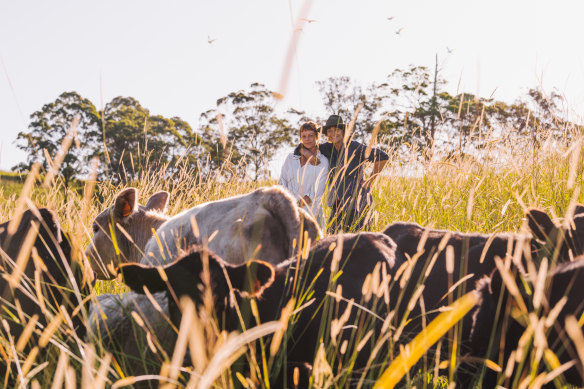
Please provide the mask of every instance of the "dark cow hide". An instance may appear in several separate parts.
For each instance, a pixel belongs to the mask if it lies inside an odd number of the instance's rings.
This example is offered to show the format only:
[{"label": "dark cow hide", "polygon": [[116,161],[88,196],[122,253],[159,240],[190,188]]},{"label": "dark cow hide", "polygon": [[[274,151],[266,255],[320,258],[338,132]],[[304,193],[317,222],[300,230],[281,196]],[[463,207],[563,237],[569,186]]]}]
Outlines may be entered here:
[{"label": "dark cow hide", "polygon": [[[371,353],[371,346],[379,334],[388,311],[385,303],[376,298],[366,299],[362,294],[364,282],[368,273],[392,274],[404,259],[395,257],[395,244],[383,234],[371,233],[362,233],[327,237],[314,245],[307,259],[300,262],[295,257],[275,266],[257,260],[241,265],[228,264],[213,253],[198,246],[191,248],[189,252],[163,268],[169,281],[163,281],[158,268],[139,264],[124,264],[120,268],[127,286],[142,294],[145,286],[152,292],[167,290],[169,285],[176,297],[187,295],[198,305],[202,304],[201,273],[203,268],[201,256],[208,256],[215,311],[221,322],[221,329],[232,331],[241,329],[234,307],[229,302],[229,288],[225,275],[226,272],[235,291],[237,302],[242,312],[249,312],[249,296],[256,296],[259,315],[261,323],[279,319],[282,308],[293,296],[297,298],[311,284],[313,302],[300,311],[290,319],[294,324],[286,345],[288,365],[286,370],[288,388],[291,382],[293,368],[313,363],[316,351],[320,347],[319,332],[322,323],[328,323],[333,317],[323,317],[334,313],[326,307],[335,307],[334,311],[340,316],[347,308],[347,301],[352,300],[370,309],[376,308],[377,318],[353,306],[347,323],[359,325],[340,331],[338,345],[354,336],[363,337],[368,328],[375,329],[374,335],[358,355],[353,369],[356,373],[365,366]],[[331,267],[335,253],[333,247],[342,243],[342,251],[337,251],[339,272],[331,273]],[[169,291],[170,310],[175,322],[179,319],[177,304]],[[271,376],[272,387],[281,387],[286,383],[281,373],[279,376]],[[342,288],[342,299],[335,303],[335,298],[327,295],[328,290],[336,291],[338,287]],[[306,371],[301,380],[301,388],[308,384]],[[294,278],[297,271],[299,275],[295,283]]]},{"label": "dark cow hide", "polygon": [[[438,309],[447,305],[465,293],[474,289],[476,281],[482,277],[491,273],[495,266],[494,257],[512,256],[518,248],[523,252],[523,246],[526,245],[535,251],[536,247],[531,247],[530,236],[500,233],[494,234],[462,233],[424,228],[414,223],[395,223],[385,228],[384,233],[394,240],[397,246],[397,251],[402,253],[410,260],[411,268],[401,276],[403,289],[399,290],[402,296],[396,307],[397,316],[400,317],[406,314],[410,298],[423,283],[424,288],[420,296],[420,300],[409,314],[412,319],[403,332],[407,338],[420,332],[424,319],[427,323],[438,313]],[[472,316],[468,315],[463,319],[461,339],[468,339],[472,323]],[[450,259],[452,268],[448,269],[447,251],[451,251]],[[450,290],[457,283],[456,289]],[[422,313],[421,305],[426,311]]]},{"label": "dark cow hide", "polygon": [[[88,293],[93,274],[86,273],[88,278],[83,279],[83,266],[71,259],[72,251],[70,240],[62,230],[55,214],[45,208],[24,211],[13,235],[9,233],[10,221],[0,224],[0,270],[2,274],[0,281],[0,316],[8,322],[10,334],[6,334],[4,326],[0,328],[0,334],[7,339],[13,338],[15,343],[19,340],[24,328],[35,314],[38,318],[38,325],[45,327],[48,321],[37,299],[37,287],[35,283],[35,273],[38,273],[39,289],[47,311],[55,314],[60,311],[60,306],[64,307],[72,322],[75,333],[69,333],[81,339],[85,336],[86,328],[79,309],[80,301],[74,290],[80,291],[81,299]],[[33,333],[23,351],[23,355],[26,356],[26,350],[37,344],[38,336]],[[21,268],[20,277],[16,277],[15,264],[19,260],[27,263]],[[26,246],[27,236],[31,237],[32,245]],[[73,281],[68,275],[73,274]],[[12,287],[9,280],[14,280]]]},{"label": "dark cow hide", "polygon": [[[410,259],[411,271],[405,274],[408,280],[402,280],[402,299],[396,307],[397,316],[402,316],[407,310],[408,298],[417,290],[419,285],[424,284],[424,289],[421,294],[425,311],[432,313],[424,315],[418,303],[408,317],[413,318],[404,331],[406,335],[418,333],[423,325],[422,317],[429,322],[437,312],[439,308],[448,305],[450,301],[446,296],[450,294],[455,299],[474,289],[476,282],[493,271],[496,257],[505,258],[518,257],[525,269],[532,264],[536,265],[543,257],[554,258],[556,262],[565,262],[578,255],[584,254],[584,206],[578,204],[567,228],[556,225],[545,212],[535,209],[528,210],[526,214],[533,236],[525,234],[499,233],[492,234],[464,233],[426,228],[414,223],[397,222],[388,226],[384,231],[397,245],[397,250]],[[465,340],[469,339],[473,316],[469,314],[463,319],[460,337],[464,353],[466,347]],[[447,272],[447,250],[452,252],[452,273]],[[458,282],[456,289],[450,290]]]},{"label": "dark cow hide", "polygon": [[[495,362],[505,371],[512,352],[518,349],[520,340],[529,322],[533,322],[533,314],[546,325],[537,330],[540,334],[538,342],[545,341],[547,346],[558,357],[560,364],[574,363],[562,374],[565,381],[580,388],[584,386],[582,362],[578,357],[578,351],[565,328],[566,317],[573,315],[577,321],[584,311],[584,295],[581,287],[584,283],[584,256],[579,256],[575,262],[561,264],[539,281],[544,283],[542,304],[536,309],[534,305],[534,292],[537,287],[537,276],[526,277],[512,265],[509,278],[519,292],[521,300],[512,296],[498,269],[494,271],[491,277],[483,279],[478,283],[476,292],[480,298],[479,308],[473,316],[473,326],[470,343],[471,351],[469,360],[476,363],[465,364],[462,368],[458,381],[460,387],[471,387],[473,380],[477,380],[483,388],[495,388],[498,382],[508,388],[516,379],[521,380],[525,379],[531,366],[529,361],[521,372],[517,371],[517,362],[510,378],[501,373],[497,374],[493,369],[480,370],[485,364],[481,362],[484,357]],[[528,357],[533,356],[533,338],[525,347],[521,347],[522,354]],[[537,374],[547,371],[543,357],[537,367]],[[555,387],[553,382],[544,382],[544,387]],[[555,315],[550,314],[554,309],[558,310]],[[551,316],[553,320],[545,320]],[[526,309],[521,309],[524,304]]]}]

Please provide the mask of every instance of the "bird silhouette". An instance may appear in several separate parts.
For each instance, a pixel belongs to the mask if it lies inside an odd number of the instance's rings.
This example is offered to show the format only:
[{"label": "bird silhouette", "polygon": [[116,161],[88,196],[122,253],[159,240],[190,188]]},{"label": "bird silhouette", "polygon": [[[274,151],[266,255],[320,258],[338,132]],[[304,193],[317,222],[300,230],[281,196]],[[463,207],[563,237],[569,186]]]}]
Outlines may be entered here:
[{"label": "bird silhouette", "polygon": [[386,19],[390,21],[394,19],[394,16],[390,16],[392,17],[389,17]]},{"label": "bird silhouette", "polygon": [[208,43],[211,44],[215,41],[218,39],[214,38],[212,39],[209,35],[208,38]]},{"label": "bird silhouette", "polygon": [[400,28],[394,32],[396,33],[394,34],[399,35],[401,33],[404,28],[402,28],[404,27]]},{"label": "bird silhouette", "polygon": [[447,51],[449,54],[453,52],[454,50],[455,49],[451,49],[448,47],[446,47]]}]

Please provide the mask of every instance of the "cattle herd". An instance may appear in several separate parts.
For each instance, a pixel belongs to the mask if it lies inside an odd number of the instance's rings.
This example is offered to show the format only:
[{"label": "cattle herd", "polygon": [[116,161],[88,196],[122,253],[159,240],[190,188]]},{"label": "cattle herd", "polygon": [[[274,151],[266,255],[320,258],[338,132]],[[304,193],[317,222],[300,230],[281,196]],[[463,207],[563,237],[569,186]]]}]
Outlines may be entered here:
[{"label": "cattle herd", "polygon": [[[380,232],[347,233],[324,237],[316,221],[296,205],[295,199],[280,186],[260,188],[248,194],[202,204],[173,216],[166,215],[169,193],[155,192],[143,206],[137,202],[137,190],[131,187],[118,193],[113,204],[94,219],[92,241],[84,254],[61,228],[54,211],[34,207],[0,225],[0,320],[0,385],[17,382],[24,359],[48,346],[54,322],[64,327],[59,345],[94,342],[107,351],[129,355],[122,367],[127,374],[157,376],[162,365],[143,361],[159,359],[157,348],[172,356],[184,311],[183,297],[190,297],[198,313],[211,306],[217,332],[240,332],[261,323],[284,320],[288,330],[275,346],[284,356],[269,372],[270,387],[307,387],[314,379],[325,341],[328,359],[350,369],[333,386],[371,386],[399,351],[453,301],[471,291],[480,303],[441,340],[442,349],[428,350],[455,363],[453,379],[459,387],[514,387],[530,373],[537,385],[554,387],[560,384],[584,386],[584,339],[579,329],[584,325],[584,302],[579,284],[584,281],[584,206],[576,205],[561,225],[554,222],[543,210],[527,209],[525,232],[481,234],[431,229],[413,223],[395,222]],[[129,292],[94,295],[94,279],[120,279],[129,287]],[[262,361],[277,336],[264,338],[265,347],[251,347]],[[196,362],[188,351],[182,365],[193,366]],[[460,358],[443,357],[458,347]],[[149,331],[136,331],[136,321],[143,327]],[[152,346],[151,333],[156,334],[156,347]]]}]

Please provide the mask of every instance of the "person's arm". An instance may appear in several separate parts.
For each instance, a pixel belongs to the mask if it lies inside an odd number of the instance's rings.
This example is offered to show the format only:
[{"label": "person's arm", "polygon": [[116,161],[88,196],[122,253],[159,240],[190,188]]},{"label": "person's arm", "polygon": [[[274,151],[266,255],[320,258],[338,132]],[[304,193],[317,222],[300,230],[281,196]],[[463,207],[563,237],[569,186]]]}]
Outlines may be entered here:
[{"label": "person's arm", "polygon": [[299,156],[301,155],[302,144],[300,144],[294,148],[293,154]]},{"label": "person's arm", "polygon": [[304,207],[302,206],[306,205],[310,206],[312,203],[312,201],[308,195],[305,195],[299,200],[298,205],[300,207]]},{"label": "person's arm", "polygon": [[366,188],[370,188],[373,183],[379,174],[380,174],[387,162],[387,160],[382,160],[380,161],[375,161],[373,166],[373,170],[372,173],[368,179],[363,182],[363,187]]},{"label": "person's arm", "polygon": [[329,142],[326,142],[322,144],[319,144],[319,150],[324,157],[325,157],[330,161],[333,145],[333,144]]},{"label": "person's arm", "polygon": [[[376,147],[371,149],[371,152],[368,158],[369,161],[373,162],[373,169],[371,174],[369,178],[363,182],[363,188],[370,188],[373,183],[377,177],[381,172],[389,159],[389,155],[382,150]],[[363,150],[367,149],[363,144]]]},{"label": "person's arm", "polygon": [[[332,143],[327,142],[318,145],[319,149],[319,150],[326,158],[330,159],[330,156],[332,148]],[[301,154],[301,150],[303,150],[302,144],[297,145],[294,150],[294,155],[300,156]]]},{"label": "person's arm", "polygon": [[325,188],[328,170],[328,161],[325,156],[320,155],[317,159],[319,161],[317,166],[320,167],[318,176],[314,182],[310,182],[308,186],[305,183],[305,190],[304,195],[302,200],[308,205],[312,205],[314,201],[318,201],[323,194]]},{"label": "person's arm", "polygon": [[[369,157],[367,159],[371,162],[381,161],[385,161],[389,160],[389,156],[387,153],[380,149],[376,147],[372,147]],[[366,146],[362,144],[362,148],[363,152],[366,150]]]},{"label": "person's arm", "polygon": [[288,155],[282,167],[279,181],[279,185],[283,186],[291,192],[292,192],[292,189],[290,183],[292,177],[291,176],[291,165],[292,159],[290,155]]},{"label": "person's arm", "polygon": [[297,193],[295,193],[291,183],[295,178],[295,170],[293,167],[294,155],[289,155],[286,159],[282,167],[280,179],[279,184],[283,186],[296,198],[298,206],[301,207],[305,204],[302,202],[308,201],[308,204],[310,204],[310,198],[307,196],[302,196]]},{"label": "person's arm", "polygon": [[322,167],[315,183],[315,195],[314,200],[322,202],[322,197],[324,193],[327,181],[328,171],[328,161],[325,157],[321,158]]},{"label": "person's arm", "polygon": [[301,150],[300,151],[303,157],[307,158],[307,163],[312,163],[314,160],[316,158],[316,165],[320,164],[320,160],[311,153],[309,150],[301,146]]}]

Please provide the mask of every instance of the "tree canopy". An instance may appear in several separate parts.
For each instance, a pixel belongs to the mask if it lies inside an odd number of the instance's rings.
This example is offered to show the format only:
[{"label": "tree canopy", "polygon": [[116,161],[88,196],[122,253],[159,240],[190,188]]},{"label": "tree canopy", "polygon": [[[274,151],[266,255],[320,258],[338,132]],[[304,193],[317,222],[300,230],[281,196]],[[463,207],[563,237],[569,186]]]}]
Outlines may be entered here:
[{"label": "tree canopy", "polygon": [[[34,163],[40,163],[46,172],[50,169],[49,165],[58,153],[67,137],[74,138],[67,150],[62,150],[65,154],[58,173],[63,177],[66,186],[77,175],[86,173],[89,165],[87,161],[91,156],[99,155],[100,125],[100,115],[91,101],[81,97],[77,92],[64,92],[53,102],[44,105],[40,110],[33,113],[30,117],[30,123],[27,130],[17,133],[17,147],[27,153],[27,161],[15,166],[14,170],[29,170]],[[80,120],[76,126],[72,126],[75,116]]]},{"label": "tree canopy", "polygon": [[[254,180],[269,178],[269,163],[279,148],[289,145],[298,139],[298,124],[309,119],[304,111],[291,107],[285,109],[277,106],[272,92],[260,83],[252,83],[248,89],[232,92],[218,99],[215,106],[202,113],[197,127],[193,129],[189,123],[178,117],[169,118],[152,114],[133,97],[116,97],[106,104],[101,112],[92,102],[75,92],[65,92],[30,116],[28,128],[17,135],[17,147],[28,153],[26,161],[15,166],[14,170],[28,170],[37,161],[47,170],[57,164],[52,160],[66,147],[58,172],[67,186],[71,179],[88,173],[89,159],[96,156],[101,159],[99,174],[101,178],[124,182],[137,179],[144,172],[151,170],[163,172],[166,178],[172,179],[180,169],[187,167],[204,177],[248,177]],[[582,132],[582,127],[568,120],[563,98],[556,92],[547,94],[539,88],[529,89],[525,95],[510,103],[462,92],[452,95],[445,90],[446,81],[442,78],[437,59],[433,72],[423,66],[411,66],[406,69],[395,69],[381,82],[363,87],[349,77],[332,77],[315,83],[324,105],[323,116],[312,119],[322,123],[329,114],[339,114],[349,123],[358,106],[362,106],[355,123],[353,137],[366,142],[376,123],[380,122],[380,134],[387,139],[386,145],[400,151],[418,150],[420,159],[429,160],[436,156],[472,154],[484,147],[488,134],[524,143],[535,151],[544,140],[552,138],[566,143]]]},{"label": "tree canopy", "polygon": [[[233,92],[217,100],[217,107],[202,114],[202,131],[215,147],[217,151],[212,155],[216,163],[223,162],[228,155],[232,163],[244,166],[242,172],[249,173],[254,180],[269,177],[268,164],[275,154],[279,147],[290,143],[292,139],[292,129],[287,118],[277,113],[275,109],[275,99],[273,93],[261,84],[255,83],[250,86],[249,90]],[[221,144],[220,140],[222,132],[226,139],[225,149]],[[217,118],[220,113],[222,120],[222,129]]]}]

